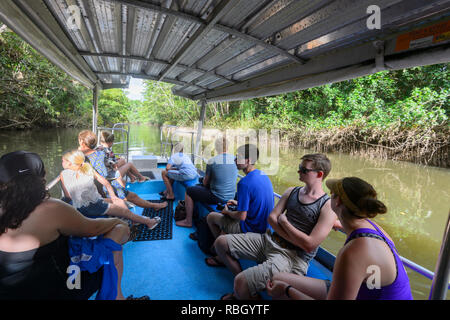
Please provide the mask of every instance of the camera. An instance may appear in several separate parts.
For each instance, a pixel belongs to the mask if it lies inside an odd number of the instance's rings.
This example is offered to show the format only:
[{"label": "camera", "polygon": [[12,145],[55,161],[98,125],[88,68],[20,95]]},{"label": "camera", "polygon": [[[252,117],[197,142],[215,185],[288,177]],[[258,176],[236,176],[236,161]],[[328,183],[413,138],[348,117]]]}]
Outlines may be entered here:
[{"label": "camera", "polygon": [[[237,211],[237,206],[235,205],[227,205],[229,211]],[[217,207],[218,210],[221,211],[225,208],[226,203],[224,204],[218,204]]]}]

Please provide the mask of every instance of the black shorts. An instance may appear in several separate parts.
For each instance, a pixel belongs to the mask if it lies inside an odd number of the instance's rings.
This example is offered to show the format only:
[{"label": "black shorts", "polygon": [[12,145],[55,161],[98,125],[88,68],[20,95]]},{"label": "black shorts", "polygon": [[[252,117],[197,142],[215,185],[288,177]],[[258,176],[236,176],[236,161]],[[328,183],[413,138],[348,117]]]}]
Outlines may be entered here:
[{"label": "black shorts", "polygon": [[212,193],[210,189],[202,185],[194,185],[196,186],[188,187],[187,189],[187,193],[191,198],[193,201],[202,202],[208,204],[215,204],[224,203],[228,200],[224,200],[219,198]]}]

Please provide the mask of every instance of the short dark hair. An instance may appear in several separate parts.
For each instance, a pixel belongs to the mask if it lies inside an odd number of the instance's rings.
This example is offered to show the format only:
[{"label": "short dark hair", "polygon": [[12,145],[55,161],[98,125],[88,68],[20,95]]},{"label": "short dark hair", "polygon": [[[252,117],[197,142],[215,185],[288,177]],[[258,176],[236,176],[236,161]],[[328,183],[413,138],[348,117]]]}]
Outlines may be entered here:
[{"label": "short dark hair", "polygon": [[251,144],[245,144],[247,145],[240,146],[237,150],[237,154],[241,156],[244,156],[244,159],[249,159],[249,160],[252,165],[256,163],[259,158],[259,150],[255,145]]},{"label": "short dark hair", "polygon": [[104,143],[110,143],[114,142],[115,139],[114,134],[111,133],[107,131],[102,131],[101,134],[101,142]]},{"label": "short dark hair", "polygon": [[16,229],[20,227],[24,220],[28,218],[32,211],[34,211],[37,206],[50,197],[48,190],[46,188],[46,183],[45,178],[37,175],[25,175],[21,176],[18,176],[6,183],[0,183],[0,235],[4,234],[9,229]]},{"label": "short dark hair", "polygon": [[312,165],[313,169],[321,171],[324,173],[322,180],[323,180],[327,177],[331,170],[331,163],[327,156],[324,154],[317,153],[315,154],[309,154],[305,155],[300,159],[303,161],[308,161],[312,162]]}]

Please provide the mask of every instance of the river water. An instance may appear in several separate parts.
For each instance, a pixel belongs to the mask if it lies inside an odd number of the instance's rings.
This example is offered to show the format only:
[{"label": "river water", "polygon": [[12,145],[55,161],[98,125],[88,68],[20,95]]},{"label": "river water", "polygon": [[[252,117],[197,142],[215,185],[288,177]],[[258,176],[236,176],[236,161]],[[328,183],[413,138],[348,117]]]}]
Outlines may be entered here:
[{"label": "river water", "polygon": [[[329,153],[327,155],[333,164],[329,178],[339,178],[347,176],[357,176],[371,183],[378,192],[379,198],[388,206],[388,213],[374,219],[386,230],[393,239],[400,254],[405,257],[434,272],[450,207],[450,170],[446,169],[393,161],[368,159],[363,157]],[[77,137],[79,129],[48,129],[44,130],[19,132],[0,132],[0,154],[20,150],[36,152],[42,157],[46,167],[48,182],[57,176],[61,169],[61,155],[66,151],[77,147]],[[275,191],[281,195],[288,187],[302,184],[298,179],[297,171],[301,156],[312,151],[307,150],[279,147],[277,157],[277,174],[269,174]],[[160,154],[160,136],[158,128],[149,126],[131,126],[130,149],[131,153]],[[431,285],[431,281],[407,269],[415,299],[428,299]],[[339,232],[332,231],[322,246],[335,255],[344,243],[345,235]],[[55,187],[52,191],[52,196],[59,197],[61,192]],[[267,168],[261,165],[261,170]],[[122,152],[119,147],[116,151]]]}]

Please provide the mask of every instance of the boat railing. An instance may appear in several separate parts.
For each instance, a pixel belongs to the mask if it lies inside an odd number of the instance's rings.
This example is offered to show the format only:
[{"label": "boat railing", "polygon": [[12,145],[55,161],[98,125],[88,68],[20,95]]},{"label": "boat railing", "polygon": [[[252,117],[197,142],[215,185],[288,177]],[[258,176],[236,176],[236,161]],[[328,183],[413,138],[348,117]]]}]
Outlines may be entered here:
[{"label": "boat railing", "polygon": [[450,211],[449,214],[446,226],[440,251],[437,262],[432,284],[429,300],[442,300],[446,299],[448,288],[449,290],[450,265]]},{"label": "boat railing", "polygon": [[124,156],[127,162],[129,161],[129,139],[130,125],[126,123],[116,123],[118,124],[114,124],[112,128],[104,127],[98,127],[98,143],[100,140],[100,136],[102,131],[106,131],[104,130],[110,131],[116,136],[115,132],[119,132],[123,133],[123,136],[124,140],[119,141],[115,141],[113,145],[123,145],[122,150],[124,150],[120,153],[116,153],[116,155],[120,156]]}]

